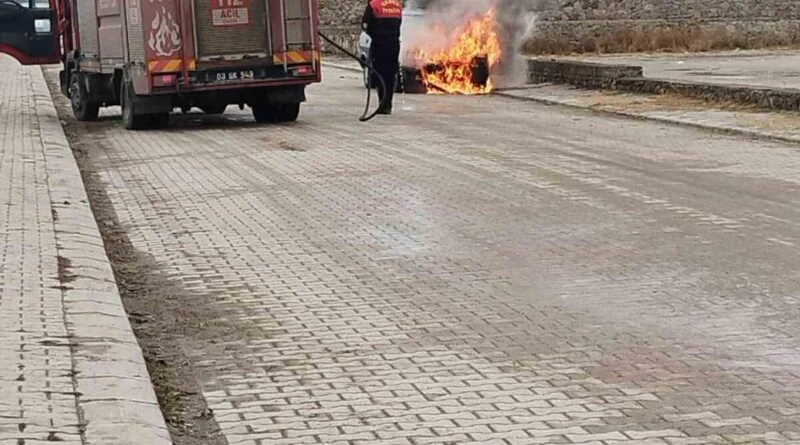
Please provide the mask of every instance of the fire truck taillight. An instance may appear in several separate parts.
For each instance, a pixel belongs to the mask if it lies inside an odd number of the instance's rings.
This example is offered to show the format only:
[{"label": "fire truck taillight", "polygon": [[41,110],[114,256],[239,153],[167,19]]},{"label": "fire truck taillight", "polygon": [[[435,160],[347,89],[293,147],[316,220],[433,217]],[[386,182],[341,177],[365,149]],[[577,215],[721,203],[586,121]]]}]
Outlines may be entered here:
[{"label": "fire truck taillight", "polygon": [[176,74],[157,74],[152,77],[152,83],[154,87],[164,87],[173,86],[176,81]]},{"label": "fire truck taillight", "polygon": [[291,68],[292,71],[295,76],[302,76],[313,75],[314,71],[312,67],[308,65],[304,65],[297,67]]}]

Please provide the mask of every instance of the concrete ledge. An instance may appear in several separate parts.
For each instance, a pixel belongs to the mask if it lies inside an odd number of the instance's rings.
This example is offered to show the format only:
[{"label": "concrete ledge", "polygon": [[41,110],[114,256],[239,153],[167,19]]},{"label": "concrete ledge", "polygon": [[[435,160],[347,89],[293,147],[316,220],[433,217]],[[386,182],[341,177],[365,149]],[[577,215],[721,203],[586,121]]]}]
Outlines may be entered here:
[{"label": "concrete ledge", "polygon": [[678,81],[662,79],[651,79],[643,76],[643,68],[639,66],[596,63],[568,60],[544,59],[530,59],[528,63],[528,80],[529,84],[548,83],[557,83],[592,89],[607,89],[649,94],[676,94],[721,103],[736,103],[756,106],[767,109],[794,111],[800,110],[800,90],[697,82]]},{"label": "concrete ledge", "polygon": [[528,63],[528,83],[563,83],[588,88],[613,88],[620,79],[627,78],[641,78],[643,74],[643,68],[638,66],[595,63],[567,60],[545,59],[530,59]]}]

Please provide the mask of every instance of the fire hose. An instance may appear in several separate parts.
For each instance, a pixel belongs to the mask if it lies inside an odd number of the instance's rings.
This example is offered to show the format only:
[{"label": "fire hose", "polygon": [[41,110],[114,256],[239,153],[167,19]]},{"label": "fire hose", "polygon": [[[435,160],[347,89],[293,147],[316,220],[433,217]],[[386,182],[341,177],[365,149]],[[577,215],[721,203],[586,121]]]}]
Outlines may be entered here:
[{"label": "fire hose", "polygon": [[[358,56],[347,50],[322,33],[323,32],[318,32],[319,36],[328,43],[349,57],[357,61],[361,67],[368,70],[369,79],[376,78],[379,84],[380,91],[386,91],[386,85],[385,81],[378,71],[374,67],[370,57],[363,58]],[[366,122],[374,118],[378,113],[383,103],[380,103],[377,109],[370,114],[370,108],[372,88],[368,87],[367,89],[365,109],[362,115],[359,119],[360,122]],[[371,84],[371,79],[369,83]]]}]

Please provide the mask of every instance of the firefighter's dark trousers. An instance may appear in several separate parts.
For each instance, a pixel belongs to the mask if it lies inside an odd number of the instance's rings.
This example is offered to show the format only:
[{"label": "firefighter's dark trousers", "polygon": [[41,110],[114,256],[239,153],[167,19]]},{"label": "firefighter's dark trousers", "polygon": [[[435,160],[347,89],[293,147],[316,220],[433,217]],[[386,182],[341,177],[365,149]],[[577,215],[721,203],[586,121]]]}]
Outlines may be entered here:
[{"label": "firefighter's dark trousers", "polygon": [[398,38],[382,38],[372,41],[371,53],[374,67],[385,81],[385,90],[381,87],[378,81],[379,97],[382,105],[386,108],[391,109],[393,97],[396,85],[396,80],[399,69],[399,60],[400,46]]}]

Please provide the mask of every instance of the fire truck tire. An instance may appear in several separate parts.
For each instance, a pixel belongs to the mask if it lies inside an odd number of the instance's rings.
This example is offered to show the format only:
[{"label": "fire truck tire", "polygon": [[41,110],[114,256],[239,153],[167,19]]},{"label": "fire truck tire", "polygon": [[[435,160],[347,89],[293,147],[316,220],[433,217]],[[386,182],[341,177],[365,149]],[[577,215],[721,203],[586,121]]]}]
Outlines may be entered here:
[{"label": "fire truck tire", "polygon": [[252,109],[255,120],[260,123],[269,123],[292,122],[296,121],[299,116],[300,108],[300,103],[273,104],[267,103],[265,104],[253,105]]},{"label": "fire truck tire", "polygon": [[88,93],[83,82],[83,77],[80,73],[74,72],[70,77],[69,95],[74,117],[79,121],[94,121],[98,118],[100,105],[96,103],[92,103],[88,101]]},{"label": "fire truck tire", "polygon": [[153,122],[152,115],[136,114],[133,98],[135,93],[131,81],[126,81],[122,83],[121,102],[123,126],[129,130],[138,130],[148,128]]},{"label": "fire truck tire", "polygon": [[277,106],[275,104],[265,103],[260,104],[256,104],[252,105],[252,113],[255,120],[259,123],[268,123],[277,121],[277,114],[276,110]]},{"label": "fire truck tire", "polygon": [[301,105],[300,103],[291,103],[287,104],[281,104],[277,110],[277,122],[293,122],[298,119]]}]

